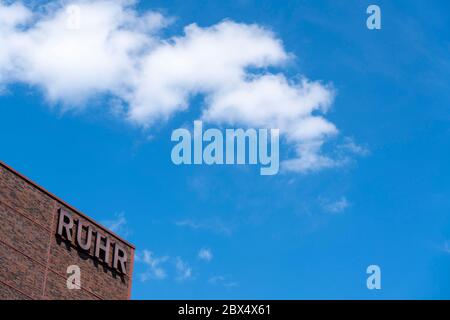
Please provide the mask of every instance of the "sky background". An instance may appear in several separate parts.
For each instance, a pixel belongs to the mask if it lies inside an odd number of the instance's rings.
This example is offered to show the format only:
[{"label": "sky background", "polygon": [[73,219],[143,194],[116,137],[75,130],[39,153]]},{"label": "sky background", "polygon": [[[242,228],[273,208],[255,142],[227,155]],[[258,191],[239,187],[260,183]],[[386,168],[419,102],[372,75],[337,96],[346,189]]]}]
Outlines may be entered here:
[{"label": "sky background", "polygon": [[[240,23],[257,24],[271,30],[282,43],[285,51],[295,56],[288,66],[280,69],[289,78],[299,74],[333,85],[336,95],[325,117],[339,129],[339,137],[328,140],[323,152],[330,153],[351,142],[360,148],[341,165],[308,172],[282,172],[274,176],[260,176],[258,166],[175,166],[171,161],[171,131],[199,118],[203,101],[201,94],[189,100],[189,109],[145,128],[130,123],[103,108],[109,97],[105,94],[87,102],[88,108],[66,111],[57,103],[49,103],[40,87],[19,81],[9,81],[0,97],[0,159],[97,220],[109,226],[137,247],[137,256],[133,277],[132,299],[436,299],[450,299],[450,88],[449,84],[450,66],[450,3],[446,1],[249,1],[140,1],[136,7],[138,12],[155,10],[175,19],[163,32],[169,35],[182,35],[184,26],[194,23],[206,28],[227,19]],[[368,30],[366,9],[369,4],[379,4],[382,15],[382,30]],[[382,290],[368,290],[366,268],[372,264],[380,265],[382,274]]]}]

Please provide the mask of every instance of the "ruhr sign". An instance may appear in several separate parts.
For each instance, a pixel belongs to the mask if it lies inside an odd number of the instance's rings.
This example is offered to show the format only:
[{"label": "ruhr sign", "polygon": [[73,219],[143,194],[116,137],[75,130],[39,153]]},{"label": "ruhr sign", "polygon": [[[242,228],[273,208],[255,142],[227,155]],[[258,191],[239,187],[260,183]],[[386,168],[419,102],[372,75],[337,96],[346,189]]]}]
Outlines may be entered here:
[{"label": "ruhr sign", "polygon": [[[64,208],[60,208],[57,229],[57,235],[66,240],[74,244],[82,250],[91,255],[108,266],[121,273],[127,274],[127,254],[123,247],[122,248],[118,242],[112,242],[109,236],[103,234],[98,231],[94,231],[90,225],[74,218],[73,214]],[[114,250],[112,257],[112,260],[110,254],[111,250]],[[94,242],[93,254],[91,248]]]}]

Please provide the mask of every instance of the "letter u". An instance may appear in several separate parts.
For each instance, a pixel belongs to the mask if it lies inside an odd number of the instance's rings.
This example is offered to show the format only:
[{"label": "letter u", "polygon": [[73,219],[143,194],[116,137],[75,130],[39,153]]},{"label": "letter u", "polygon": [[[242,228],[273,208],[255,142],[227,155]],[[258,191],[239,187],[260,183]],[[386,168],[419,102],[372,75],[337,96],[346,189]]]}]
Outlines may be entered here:
[{"label": "letter u", "polygon": [[80,247],[84,250],[88,251],[90,249],[92,241],[92,231],[91,226],[87,225],[86,240],[84,244],[82,240],[83,229],[83,225],[81,221],[82,220],[78,220],[77,238],[77,242],[79,246]]}]

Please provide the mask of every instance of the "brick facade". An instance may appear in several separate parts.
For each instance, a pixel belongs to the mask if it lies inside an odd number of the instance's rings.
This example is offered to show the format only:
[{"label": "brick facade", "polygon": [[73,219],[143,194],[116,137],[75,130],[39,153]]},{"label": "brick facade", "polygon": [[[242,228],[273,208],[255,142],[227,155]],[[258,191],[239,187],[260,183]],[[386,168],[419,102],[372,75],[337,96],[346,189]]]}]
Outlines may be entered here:
[{"label": "brick facade", "polygon": [[[130,299],[131,282],[134,254],[133,246],[82,213],[21,175],[0,161],[0,299]],[[78,247],[75,238],[70,242],[57,234],[57,226],[60,209],[71,213],[75,221],[82,221],[83,226],[90,226],[95,234],[100,233],[108,237],[113,245],[120,245],[127,253],[126,274],[112,268],[111,263],[107,264],[94,257],[94,236],[90,249],[85,251]],[[81,273],[81,289],[68,290],[66,282],[68,277],[67,267],[71,265],[76,265],[80,267]],[[112,262],[113,246],[108,260]],[[76,238],[76,230],[72,236]],[[83,240],[87,239],[84,233]]]}]

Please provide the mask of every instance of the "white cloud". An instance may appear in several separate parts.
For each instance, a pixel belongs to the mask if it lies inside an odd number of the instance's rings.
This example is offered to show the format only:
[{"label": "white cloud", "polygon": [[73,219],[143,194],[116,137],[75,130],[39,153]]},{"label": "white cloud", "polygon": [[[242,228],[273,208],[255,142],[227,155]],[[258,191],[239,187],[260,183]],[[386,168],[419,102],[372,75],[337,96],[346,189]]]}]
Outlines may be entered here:
[{"label": "white cloud", "polygon": [[296,151],[299,156],[296,158],[285,160],[283,164],[285,169],[296,172],[307,172],[317,170],[324,168],[328,168],[335,167],[341,165],[341,160],[336,160],[320,154],[320,150],[324,142],[323,140],[318,139],[307,142],[304,142],[296,146]]},{"label": "white cloud", "polygon": [[233,281],[231,277],[227,275],[220,275],[212,277],[207,281],[211,284],[214,285],[220,285],[225,287],[226,288],[230,288],[237,287],[238,285],[238,283],[234,281]]},{"label": "white cloud", "polygon": [[131,231],[128,227],[126,218],[124,213],[122,212],[121,212],[114,215],[114,219],[110,220],[106,220],[102,222],[103,225],[112,231],[125,237],[129,235]]},{"label": "white cloud", "polygon": [[146,265],[147,269],[139,275],[142,282],[145,282],[149,280],[163,280],[169,278],[179,281],[190,279],[193,275],[191,265],[179,257],[171,257],[167,255],[161,256],[156,256],[151,250],[144,250],[135,255],[135,261]]},{"label": "white cloud", "polygon": [[141,255],[136,254],[135,258],[137,262],[141,262],[148,266],[148,268],[145,272],[140,274],[140,279],[144,282],[152,279],[161,280],[166,278],[167,274],[165,269],[163,265],[169,258],[168,256],[156,257],[153,252],[148,250],[144,250]]},{"label": "white cloud", "polygon": [[209,249],[203,248],[199,251],[198,256],[201,260],[208,261],[208,262],[212,260],[213,259],[213,255],[211,250]]},{"label": "white cloud", "polygon": [[227,223],[219,218],[215,217],[217,218],[208,219],[204,221],[195,221],[191,219],[187,219],[175,221],[175,225],[179,227],[185,227],[190,228],[196,230],[206,230],[230,236],[233,232],[233,228],[231,224]]},{"label": "white cloud", "polygon": [[356,155],[363,156],[367,156],[370,152],[368,148],[364,146],[359,145],[354,142],[352,138],[346,137],[343,144],[339,146],[339,150],[340,149],[346,153],[352,153]]},{"label": "white cloud", "polygon": [[335,201],[331,201],[326,199],[321,199],[320,201],[323,209],[331,213],[338,213],[342,212],[350,206],[350,204],[346,198],[347,197],[341,197],[340,199]]},{"label": "white cloud", "polygon": [[[0,86],[16,82],[22,82],[42,89],[48,101],[62,105],[65,109],[85,107],[89,100],[99,96],[112,97],[108,112],[115,113],[142,127],[150,127],[155,121],[166,120],[176,113],[188,109],[191,96],[199,94],[205,97],[201,118],[212,123],[277,128],[288,143],[294,146],[295,155],[282,166],[289,171],[305,172],[338,165],[342,163],[321,154],[321,145],[338,133],[336,126],[324,117],[333,101],[335,91],[328,85],[302,77],[298,80],[287,78],[284,74],[269,72],[268,67],[283,67],[291,56],[285,50],[281,41],[270,31],[258,25],[239,23],[226,20],[209,27],[200,27],[195,24],[186,26],[182,35],[164,38],[157,32],[168,25],[171,20],[156,12],[139,13],[134,7],[134,1],[122,0],[109,1],[103,0],[88,0],[59,1],[44,10],[39,10],[19,4],[9,5],[0,0],[0,36],[2,43],[0,50]],[[68,15],[65,9],[65,4],[78,5],[80,14],[79,29],[67,28]],[[117,105],[123,105],[125,112],[117,112]]]},{"label": "white cloud", "polygon": [[[98,94],[113,94],[121,97],[127,94],[127,89],[135,74],[136,60],[141,50],[152,46],[153,39],[149,34],[164,26],[164,20],[160,14],[151,12],[140,16],[125,4],[130,1],[90,1],[81,0],[69,2],[79,8],[80,24],[78,29],[72,29],[68,27],[69,16],[64,5],[65,1],[49,7],[44,13],[32,10],[18,3],[14,5],[16,19],[10,19],[7,24],[0,25],[0,33],[2,40],[0,56],[6,56],[10,59],[1,65],[11,67],[7,80],[24,82],[41,88],[50,102],[60,102],[69,107],[80,106],[90,98]],[[12,10],[0,3],[0,12]],[[26,28],[19,27],[26,22]]]},{"label": "white cloud", "polygon": [[188,263],[182,260],[181,258],[177,257],[175,261],[175,266],[178,274],[176,279],[181,281],[182,280],[186,280],[192,277],[192,270]]},{"label": "white cloud", "polygon": [[199,93],[205,94],[209,97],[224,90],[231,90],[242,85],[246,75],[245,68],[252,67],[262,67],[283,62],[287,57],[280,44],[271,33],[255,25],[238,24],[230,21],[225,21],[208,28],[200,28],[194,23],[184,28],[184,36],[174,37],[162,44],[143,58],[142,65],[136,84],[136,90],[131,101],[130,118],[136,122],[146,124],[160,118],[167,118],[176,111],[187,109],[190,96]]}]

